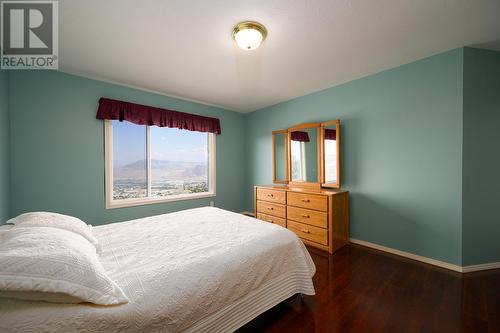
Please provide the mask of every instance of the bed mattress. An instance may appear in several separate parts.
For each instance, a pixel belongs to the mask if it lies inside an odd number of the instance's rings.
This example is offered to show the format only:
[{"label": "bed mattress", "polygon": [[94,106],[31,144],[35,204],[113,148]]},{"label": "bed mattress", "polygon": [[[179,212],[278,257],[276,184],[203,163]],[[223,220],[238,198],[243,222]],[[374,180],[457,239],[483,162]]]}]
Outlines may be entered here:
[{"label": "bed mattress", "polygon": [[93,232],[103,247],[99,259],[111,278],[118,283],[130,300],[127,304],[115,306],[101,306],[86,304],[61,304],[4,299],[0,299],[0,332],[232,332],[263,312],[297,293],[314,294],[312,279],[316,268],[302,242],[290,231],[279,226],[213,207],[204,207],[129,221],[94,227]]}]

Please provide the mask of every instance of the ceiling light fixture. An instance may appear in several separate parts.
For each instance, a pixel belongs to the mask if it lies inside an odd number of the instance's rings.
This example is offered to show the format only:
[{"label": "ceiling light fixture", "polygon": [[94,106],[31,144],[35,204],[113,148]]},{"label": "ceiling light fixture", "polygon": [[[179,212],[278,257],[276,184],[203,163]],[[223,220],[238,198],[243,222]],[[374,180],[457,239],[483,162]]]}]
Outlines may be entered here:
[{"label": "ceiling light fixture", "polygon": [[246,21],[239,23],[234,27],[232,35],[239,47],[244,50],[249,51],[258,48],[267,35],[267,31],[265,27],[261,24],[257,22],[251,21]]}]

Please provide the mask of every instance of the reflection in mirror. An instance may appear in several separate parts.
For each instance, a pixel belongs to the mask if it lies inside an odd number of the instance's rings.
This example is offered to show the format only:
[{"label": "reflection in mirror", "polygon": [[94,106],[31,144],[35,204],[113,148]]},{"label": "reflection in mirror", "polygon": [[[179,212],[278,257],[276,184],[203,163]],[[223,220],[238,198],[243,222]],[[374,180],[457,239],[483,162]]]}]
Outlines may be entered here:
[{"label": "reflection in mirror", "polygon": [[275,133],[273,132],[274,137],[273,142],[274,140],[274,183],[285,183],[288,181],[287,176],[286,153],[287,135],[286,131],[282,133],[277,132]]},{"label": "reflection in mirror", "polygon": [[290,149],[291,153],[291,181],[314,182],[318,182],[318,128],[306,128],[299,131],[292,131],[290,139],[291,145]]},{"label": "reflection in mirror", "polygon": [[[292,177],[292,181],[305,181],[305,172],[306,168],[305,163],[305,142],[300,141],[292,139],[291,142],[291,155]],[[297,132],[293,132],[293,134]]]},{"label": "reflection in mirror", "polygon": [[325,176],[325,183],[337,183],[337,165],[338,161],[337,154],[337,134],[336,125],[325,127],[324,138],[324,142]]}]

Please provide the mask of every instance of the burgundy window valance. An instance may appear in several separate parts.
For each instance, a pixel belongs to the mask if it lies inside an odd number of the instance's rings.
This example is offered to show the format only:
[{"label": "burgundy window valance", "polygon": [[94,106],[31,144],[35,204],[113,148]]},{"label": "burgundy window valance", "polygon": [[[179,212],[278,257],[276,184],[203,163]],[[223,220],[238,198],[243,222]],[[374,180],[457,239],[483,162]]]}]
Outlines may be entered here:
[{"label": "burgundy window valance", "polygon": [[294,131],[292,132],[291,133],[291,140],[294,141],[304,142],[308,142],[310,141],[308,133],[303,131]]},{"label": "burgundy window valance", "polygon": [[221,134],[221,128],[219,119],[170,110],[105,98],[100,98],[96,118],[104,120],[112,120],[127,121],[139,125],[145,125],[163,127],[176,128],[186,130],[202,132],[207,132]]},{"label": "burgundy window valance", "polygon": [[325,129],[325,140],[336,140],[336,130],[334,129]]}]

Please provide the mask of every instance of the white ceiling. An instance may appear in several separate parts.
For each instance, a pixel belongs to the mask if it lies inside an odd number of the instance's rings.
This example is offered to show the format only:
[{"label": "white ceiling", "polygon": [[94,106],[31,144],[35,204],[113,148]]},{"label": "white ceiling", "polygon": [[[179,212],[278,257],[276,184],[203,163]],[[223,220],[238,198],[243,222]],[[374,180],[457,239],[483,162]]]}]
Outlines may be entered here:
[{"label": "white ceiling", "polygon": [[[65,0],[60,2],[60,70],[67,72],[138,87],[243,112],[248,112],[326,88],[454,48],[469,45],[500,48],[500,0],[224,0]],[[270,34],[259,49],[249,52],[238,49],[231,37],[231,29],[241,20],[255,20],[264,24]]]}]

